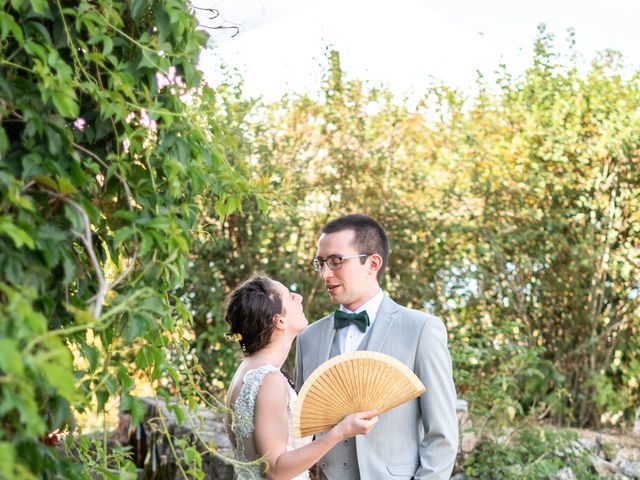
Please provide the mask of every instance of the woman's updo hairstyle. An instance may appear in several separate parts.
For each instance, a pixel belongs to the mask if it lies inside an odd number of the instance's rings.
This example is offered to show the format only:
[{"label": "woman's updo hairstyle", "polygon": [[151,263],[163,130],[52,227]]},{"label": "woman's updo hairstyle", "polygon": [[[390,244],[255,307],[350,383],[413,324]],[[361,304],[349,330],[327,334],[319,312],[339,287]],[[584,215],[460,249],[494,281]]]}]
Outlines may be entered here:
[{"label": "woman's updo hairstyle", "polygon": [[282,313],[282,300],[277,292],[275,284],[269,277],[262,275],[255,275],[246,280],[231,293],[228,299],[224,319],[229,324],[231,337],[238,338],[243,351],[247,355],[253,354],[267,345],[271,337],[274,327],[273,316]]}]

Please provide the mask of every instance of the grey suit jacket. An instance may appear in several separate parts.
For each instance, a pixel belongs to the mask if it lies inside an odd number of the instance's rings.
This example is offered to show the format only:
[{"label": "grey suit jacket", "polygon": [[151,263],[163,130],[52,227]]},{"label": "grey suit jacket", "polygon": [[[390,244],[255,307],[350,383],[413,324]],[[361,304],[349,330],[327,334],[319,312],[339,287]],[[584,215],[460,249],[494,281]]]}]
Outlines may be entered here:
[{"label": "grey suit jacket", "polygon": [[[449,479],[454,465],[458,444],[458,425],[455,408],[456,394],[452,376],[452,364],[447,345],[447,333],[443,322],[437,317],[400,306],[385,295],[371,330],[367,350],[380,352],[393,356],[409,367],[421,380],[428,390],[418,398],[381,415],[377,424],[369,435],[355,437],[359,475],[362,480],[394,478],[417,479],[424,480]],[[321,363],[328,360],[335,332],[332,314],[313,323],[298,336],[296,351],[296,387],[298,391],[305,380]],[[333,459],[330,452],[321,462],[326,477],[331,480],[349,478],[332,472],[338,472],[343,466],[331,465]]]}]

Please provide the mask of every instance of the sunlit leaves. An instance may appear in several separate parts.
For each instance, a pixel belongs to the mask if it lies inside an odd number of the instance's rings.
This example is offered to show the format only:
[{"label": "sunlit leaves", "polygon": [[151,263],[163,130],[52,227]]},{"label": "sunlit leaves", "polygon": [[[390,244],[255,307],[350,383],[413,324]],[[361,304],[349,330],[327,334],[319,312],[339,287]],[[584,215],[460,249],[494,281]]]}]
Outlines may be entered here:
[{"label": "sunlit leaves", "polygon": [[[141,417],[141,405],[129,396],[135,378],[143,377],[156,383],[169,371],[175,379],[179,369],[166,354],[172,331],[190,319],[184,306],[175,311],[173,290],[184,280],[186,259],[202,206],[202,197],[233,199],[237,204],[254,189],[220,156],[212,131],[216,114],[213,90],[204,86],[196,66],[200,49],[206,44],[206,35],[195,31],[196,22],[183,2],[125,1],[107,3],[80,1],[76,5],[34,1],[6,3],[0,18],[2,76],[0,86],[0,272],[3,355],[0,359],[0,370],[7,372],[0,395],[0,438],[23,438],[35,460],[27,462],[20,452],[9,452],[16,467],[65,479],[65,462],[55,460],[57,450],[47,451],[39,441],[44,432],[72,427],[71,409],[101,411],[113,397],[123,396],[122,407]],[[88,476],[96,462],[107,462],[107,451],[96,448],[96,459],[84,458],[83,467]],[[162,90],[156,84],[157,74],[173,71],[173,84]]]},{"label": "sunlit leaves", "polygon": [[[552,38],[542,31],[531,66],[521,78],[503,68],[495,85],[479,84],[477,94],[469,96],[443,85],[429,88],[416,108],[393,101],[389,93],[349,79],[340,69],[338,55],[332,55],[320,92],[314,97],[290,95],[269,106],[242,98],[239,87],[228,86],[220,91],[227,156],[277,193],[277,201],[240,203],[240,212],[221,222],[209,222],[205,228],[217,241],[202,234],[184,298],[194,312],[201,358],[207,358],[218,380],[233,362],[233,346],[219,341],[225,329],[219,306],[228,290],[254,270],[264,270],[303,293],[308,319],[319,318],[332,308],[307,265],[314,251],[319,227],[332,216],[355,211],[369,213],[381,221],[391,237],[392,252],[383,287],[398,302],[441,315],[449,328],[458,387],[471,401],[474,411],[498,418],[541,412],[559,422],[598,423],[600,409],[623,408],[629,417],[640,391],[609,366],[611,348],[624,350],[626,363],[637,357],[639,253],[640,134],[638,74],[623,68],[617,55],[607,54],[585,69],[554,52]],[[604,370],[608,383],[626,388],[624,407],[612,397],[593,405],[595,384],[587,382],[594,364]],[[211,212],[222,214],[234,211],[237,205],[221,197],[208,205]],[[257,204],[268,210],[267,220],[260,213]]]}]

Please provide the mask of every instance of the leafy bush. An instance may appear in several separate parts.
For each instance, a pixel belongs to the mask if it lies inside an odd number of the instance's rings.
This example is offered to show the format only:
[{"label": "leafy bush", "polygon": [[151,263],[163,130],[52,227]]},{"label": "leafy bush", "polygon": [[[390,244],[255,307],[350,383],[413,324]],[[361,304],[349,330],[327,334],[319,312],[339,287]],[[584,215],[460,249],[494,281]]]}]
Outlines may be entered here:
[{"label": "leafy bush", "polygon": [[[640,245],[640,167],[640,77],[614,52],[605,52],[584,69],[573,50],[566,56],[558,55],[552,36],[543,29],[535,42],[531,65],[521,77],[502,68],[494,85],[480,80],[477,93],[470,97],[440,84],[429,88],[417,106],[395,101],[389,91],[349,78],[341,68],[337,51],[329,54],[328,65],[316,96],[289,95],[270,105],[246,99],[232,86],[223,94],[220,122],[233,147],[225,151],[232,164],[249,175],[264,176],[279,201],[267,204],[268,219],[259,214],[266,205],[250,200],[242,202],[242,212],[222,221],[211,221],[204,229],[218,242],[203,241],[195,244],[194,272],[183,291],[192,298],[196,330],[226,352],[210,350],[211,370],[230,367],[237,348],[223,344],[219,336],[225,330],[218,307],[230,287],[254,270],[263,270],[296,287],[304,297],[308,319],[317,319],[333,308],[309,264],[316,247],[318,229],[328,218],[357,210],[378,217],[390,235],[392,251],[383,287],[398,302],[442,316],[449,330],[457,385],[471,401],[471,410],[507,423],[517,416],[545,417],[559,424],[598,427],[603,419],[631,420],[640,398],[638,377]],[[216,292],[208,286],[214,277]]]},{"label": "leafy bush", "polygon": [[454,364],[460,367],[455,370],[455,377],[458,394],[472,404],[474,416],[481,417],[491,422],[494,426],[503,427],[513,424],[516,418],[528,415],[536,417],[556,413],[562,406],[564,376],[560,374],[552,363],[544,358],[544,348],[528,346],[518,334],[520,324],[516,322],[496,326],[479,324],[474,326],[465,325],[451,333],[453,347],[452,352]]},{"label": "leafy bush", "polygon": [[39,475],[60,478],[94,477],[95,467],[105,471],[110,451],[93,463],[75,464],[44,443],[50,433],[72,431],[75,411],[102,412],[110,398],[121,398],[121,407],[140,419],[144,409],[130,394],[136,378],[143,376],[168,398],[168,390],[158,383],[162,374],[193,402],[188,360],[167,356],[167,345],[182,353],[191,315],[174,293],[186,275],[188,256],[206,197],[221,215],[232,213],[253,187],[225,161],[215,130],[215,94],[203,82],[197,67],[198,56],[207,39],[182,0],[84,1],[2,0],[0,11],[0,454],[0,477],[29,479]]},{"label": "leafy bush", "polygon": [[476,480],[490,480],[498,478],[506,480],[546,480],[561,469],[565,467],[570,467],[578,479],[587,480],[600,478],[593,469],[588,459],[588,453],[577,442],[577,435],[570,433],[563,433],[541,428],[526,427],[521,430],[515,431],[501,440],[487,440],[480,444],[464,461],[464,474]]}]

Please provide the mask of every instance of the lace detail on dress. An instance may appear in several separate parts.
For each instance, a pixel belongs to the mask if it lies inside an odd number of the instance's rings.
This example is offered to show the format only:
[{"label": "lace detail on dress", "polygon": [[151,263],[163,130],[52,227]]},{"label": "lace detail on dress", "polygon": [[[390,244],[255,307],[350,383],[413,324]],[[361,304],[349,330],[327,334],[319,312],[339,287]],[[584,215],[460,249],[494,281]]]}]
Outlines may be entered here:
[{"label": "lace detail on dress", "polygon": [[[254,421],[255,403],[259,389],[266,374],[275,371],[280,371],[272,365],[264,365],[264,366],[248,371],[243,378],[243,384],[236,400],[234,407],[234,416],[231,428],[236,438],[237,448],[235,453],[236,459],[245,462],[255,460],[254,458],[247,458],[245,450],[245,445],[250,438],[254,430]],[[237,472],[240,479],[257,480],[264,478],[260,465],[248,466]]]},{"label": "lace detail on dress", "polygon": [[[244,377],[242,386],[233,407],[234,412],[231,428],[236,440],[235,458],[242,462],[250,462],[259,458],[253,438],[255,405],[258,392],[266,375],[272,372],[280,372],[274,365],[267,364],[247,372]],[[249,466],[236,466],[236,472],[239,480],[262,480],[266,478],[263,473],[263,465],[258,464]],[[312,439],[293,439],[291,431],[291,420],[297,395],[293,389],[289,386],[289,428],[288,451],[307,444]],[[306,472],[294,478],[299,479],[309,479]]]}]

